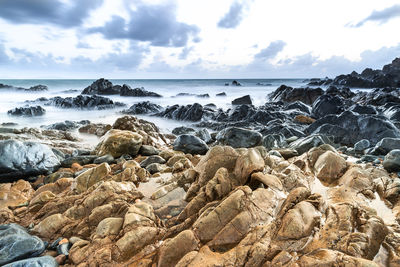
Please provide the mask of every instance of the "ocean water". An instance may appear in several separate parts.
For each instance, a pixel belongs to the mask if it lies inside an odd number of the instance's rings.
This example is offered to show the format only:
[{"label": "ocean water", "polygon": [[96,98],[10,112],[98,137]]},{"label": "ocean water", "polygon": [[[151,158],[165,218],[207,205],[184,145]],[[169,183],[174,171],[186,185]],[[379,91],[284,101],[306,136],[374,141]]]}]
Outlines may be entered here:
[{"label": "ocean water", "polygon": [[[46,110],[45,116],[31,117],[20,117],[7,115],[7,111],[17,107],[27,106],[26,100],[34,100],[41,97],[46,97],[48,98],[57,96],[66,97],[79,95],[82,90],[94,81],[89,79],[85,80],[29,80],[19,79],[17,80],[0,80],[1,83],[18,87],[28,88],[32,86],[40,84],[48,86],[49,90],[41,92],[28,92],[11,89],[0,89],[0,123],[11,122],[17,123],[19,127],[37,127],[67,120],[76,121],[85,120],[89,120],[93,122],[113,123],[117,117],[121,116],[121,110],[128,108],[133,104],[144,101],[150,101],[165,107],[176,104],[184,105],[198,103],[203,105],[211,103],[215,104],[219,108],[227,109],[231,107],[231,101],[236,98],[246,95],[250,95],[255,106],[263,105],[267,100],[267,95],[283,84],[290,86],[297,87],[306,86],[304,79],[248,79],[238,80],[243,86],[225,86],[225,82],[231,84],[232,80],[218,79],[162,80],[109,80],[115,85],[127,84],[134,88],[139,87],[143,87],[147,90],[161,94],[163,98],[104,96],[126,104],[126,108],[119,108],[107,110],[86,110],[64,109],[48,106],[43,106]],[[187,124],[186,122],[175,121],[151,116],[141,115],[140,117],[153,122],[157,124],[163,132],[169,132],[175,127]],[[180,93],[203,94],[209,94],[210,98],[203,98],[192,96],[184,96],[176,97]],[[227,97],[216,97],[216,93],[226,92]]]}]

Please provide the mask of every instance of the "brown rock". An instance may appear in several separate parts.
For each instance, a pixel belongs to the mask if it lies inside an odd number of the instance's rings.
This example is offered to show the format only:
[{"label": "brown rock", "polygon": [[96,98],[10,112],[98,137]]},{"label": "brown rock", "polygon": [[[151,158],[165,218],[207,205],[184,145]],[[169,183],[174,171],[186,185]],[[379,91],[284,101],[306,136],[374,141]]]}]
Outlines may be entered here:
[{"label": "brown rock", "polygon": [[96,183],[102,180],[106,177],[111,173],[111,169],[109,165],[106,163],[102,163],[102,164],[94,168],[92,168],[88,170],[76,177],[72,186],[74,190],[75,190],[79,193],[85,192],[87,189]]},{"label": "brown rock", "polygon": [[116,158],[117,158],[124,154],[128,154],[133,156],[137,155],[140,148],[142,144],[143,138],[141,135],[130,131],[116,130],[109,130],[105,136],[103,136],[100,142],[96,148],[96,154],[99,156],[103,156],[109,154]]},{"label": "brown rock", "polygon": [[331,151],[327,151],[320,156],[319,156],[314,166],[315,173],[318,178],[323,182],[328,183],[334,183],[345,171],[347,167],[346,161],[339,155]]},{"label": "brown rock", "polygon": [[147,245],[153,243],[156,239],[158,233],[158,229],[154,227],[138,227],[136,229],[126,233],[123,237],[116,242],[116,246],[117,246],[121,254],[122,259],[127,259],[131,257],[137,253],[143,248]]},{"label": "brown rock", "polygon": [[257,172],[263,171],[264,167],[264,161],[260,154],[258,150],[251,148],[246,151],[246,153],[238,157],[235,168],[234,173],[236,177],[238,180],[239,184],[243,185],[247,182],[250,177],[252,173]]}]

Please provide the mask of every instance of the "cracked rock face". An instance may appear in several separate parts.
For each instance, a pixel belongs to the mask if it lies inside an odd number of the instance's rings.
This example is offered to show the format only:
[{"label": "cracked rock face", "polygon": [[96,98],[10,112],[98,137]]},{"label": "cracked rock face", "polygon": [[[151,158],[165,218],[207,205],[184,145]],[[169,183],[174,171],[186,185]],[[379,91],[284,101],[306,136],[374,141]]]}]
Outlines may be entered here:
[{"label": "cracked rock face", "polygon": [[[2,185],[0,192],[1,199],[0,218],[1,223],[17,223],[27,228],[32,223],[30,233],[50,243],[60,237],[67,238],[71,244],[66,264],[80,266],[262,266],[398,266],[400,254],[400,179],[383,168],[367,164],[357,164],[345,157],[328,144],[323,144],[288,159],[269,154],[264,147],[234,149],[228,146],[212,146],[205,155],[192,155],[170,150],[158,145],[158,157],[144,152],[130,160],[120,159],[114,163],[90,164],[61,169],[53,174],[57,178],[38,188],[31,186],[28,182],[20,181]],[[124,122],[125,129],[117,131],[146,132],[127,117]],[[151,175],[146,168],[152,164],[158,164],[160,172]],[[147,136],[153,132],[147,129]]]}]

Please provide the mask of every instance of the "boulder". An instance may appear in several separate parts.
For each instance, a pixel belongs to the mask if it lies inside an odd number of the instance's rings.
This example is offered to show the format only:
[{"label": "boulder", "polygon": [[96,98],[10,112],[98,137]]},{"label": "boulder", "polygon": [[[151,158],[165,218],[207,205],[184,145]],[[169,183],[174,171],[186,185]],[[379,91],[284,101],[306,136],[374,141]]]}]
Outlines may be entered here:
[{"label": "boulder", "polygon": [[359,141],[354,145],[354,148],[355,152],[362,152],[368,148],[370,147],[370,143],[367,139],[363,139]]},{"label": "boulder", "polygon": [[46,105],[50,105],[55,106],[61,108],[65,108],[88,109],[97,109],[101,110],[106,109],[111,109],[117,107],[122,107],[126,105],[119,102],[115,102],[108,98],[96,95],[79,95],[75,97],[69,97],[63,98],[58,96],[48,99],[43,99],[43,102],[39,99],[34,101],[42,102]]},{"label": "boulder", "polygon": [[314,168],[316,176],[323,182],[331,184],[335,182],[339,178],[343,175],[347,167],[346,161],[338,154],[331,151],[327,151],[320,155],[315,163]]},{"label": "boulder", "polygon": [[312,106],[312,116],[316,118],[321,118],[327,115],[332,114],[339,114],[344,111],[344,104],[343,100],[339,97],[338,96],[326,95],[322,95],[316,99]]},{"label": "boulder", "polygon": [[140,149],[139,150],[139,154],[143,156],[148,156],[157,155],[161,152],[158,149],[152,146],[148,145],[142,145]]},{"label": "boulder", "polygon": [[91,122],[87,120],[83,120],[78,122],[66,120],[67,121],[62,122],[58,122],[50,125],[44,126],[40,126],[50,130],[54,130],[67,131],[75,129],[85,125],[91,124],[89,123]]},{"label": "boulder", "polygon": [[348,109],[351,111],[360,114],[370,114],[374,115],[377,114],[376,108],[370,105],[366,105],[354,104]]},{"label": "boulder", "polygon": [[43,241],[36,236],[32,236],[22,227],[16,224],[5,224],[0,226],[0,265],[2,265],[13,262],[19,260],[39,256],[45,249],[45,245]]},{"label": "boulder", "polygon": [[137,88],[133,89],[128,85],[124,84],[121,88],[120,91],[120,95],[123,96],[142,97],[162,97],[162,96],[158,94],[153,92],[147,91],[142,87],[143,88]]},{"label": "boulder", "polygon": [[290,144],[289,147],[296,150],[300,155],[306,152],[312,148],[317,147],[323,144],[330,143],[330,141],[326,136],[320,135],[310,135],[312,136],[303,137],[298,139]]},{"label": "boulder", "polygon": [[385,157],[383,163],[383,167],[389,172],[399,172],[400,170],[400,150],[398,149],[393,149],[395,150],[391,150]]},{"label": "boulder", "polygon": [[394,149],[400,149],[400,138],[384,138],[378,142],[375,146],[371,152],[372,155],[385,155]]},{"label": "boulder", "polygon": [[60,162],[58,158],[54,153],[51,148],[46,145],[33,142],[22,142],[14,140],[7,140],[3,141],[0,141],[0,180],[3,182],[10,181],[14,181],[20,178],[26,178],[42,174],[47,174],[52,172],[60,166]]},{"label": "boulder", "polygon": [[38,84],[40,85],[31,86],[29,89],[25,89],[25,91],[35,91],[33,92],[40,91],[48,91],[48,87],[46,85],[42,85]]},{"label": "boulder", "polygon": [[320,96],[324,94],[324,91],[320,88],[294,88],[284,85],[282,85],[269,95],[270,100],[275,102],[280,101],[287,102],[291,102],[300,101],[308,105],[312,105],[315,100]]},{"label": "boulder", "polygon": [[235,148],[241,148],[239,147],[245,148],[254,147],[260,145],[262,142],[262,135],[258,132],[252,130],[248,130],[243,128],[233,127],[229,127],[219,132],[216,138],[219,144],[231,146]]},{"label": "boulder", "polygon": [[28,259],[16,261],[5,265],[3,267],[51,267],[58,267],[59,265],[55,258],[51,256],[42,256],[40,257],[30,258]]},{"label": "boulder", "polygon": [[147,101],[143,102],[137,103],[133,105],[128,109],[123,110],[122,113],[127,114],[133,114],[131,115],[140,114],[146,114],[157,113],[162,111],[162,107],[160,105],[152,103],[150,101]]},{"label": "boulder", "polygon": [[30,107],[25,107],[15,108],[6,112],[10,115],[17,116],[41,116],[45,114],[46,112],[46,110],[40,106],[32,106]]},{"label": "boulder", "polygon": [[89,86],[85,88],[82,92],[82,94],[91,95],[113,95],[120,94],[120,87],[118,86],[113,86],[113,84],[109,81],[103,78],[102,78],[95,81]]},{"label": "boulder", "polygon": [[116,158],[120,157],[122,155],[127,154],[132,156],[136,156],[138,154],[139,150],[142,145],[143,137],[137,133],[131,132],[131,131],[111,129],[105,136],[103,136],[96,148],[96,155],[101,156],[109,154]]},{"label": "boulder", "polygon": [[172,130],[172,133],[175,135],[190,134],[195,132],[195,129],[189,127],[183,126],[179,126],[181,127],[177,127]]},{"label": "boulder", "polygon": [[109,165],[106,163],[102,163],[102,164],[88,170],[84,172],[74,179],[73,188],[79,193],[85,192],[86,190],[96,183],[102,180],[106,177],[111,173],[111,169]]},{"label": "boulder", "polygon": [[181,151],[185,153],[194,154],[198,154],[202,155],[206,154],[209,148],[205,142],[199,138],[193,135],[188,134],[184,134],[184,135],[177,136],[179,137],[174,141],[173,145],[173,149],[177,151]]},{"label": "boulder", "polygon": [[140,161],[140,165],[142,168],[146,168],[149,165],[153,163],[165,164],[166,162],[167,161],[163,158],[157,155],[152,155],[154,156],[150,156],[141,162]]},{"label": "boulder", "polygon": [[164,111],[157,114],[157,116],[163,117],[176,120],[196,121],[200,121],[202,118],[204,114],[204,110],[203,106],[197,103],[193,103],[195,104],[186,105],[186,106],[175,105],[167,107]]},{"label": "boulder", "polygon": [[248,95],[238,98],[234,99],[231,103],[233,104],[231,105],[241,105],[246,104],[251,105],[252,103],[252,101],[250,95]]},{"label": "boulder", "polygon": [[282,134],[269,134],[265,136],[264,135],[262,143],[263,143],[264,148],[265,146],[267,149],[271,149],[280,148],[286,145],[285,138]]}]

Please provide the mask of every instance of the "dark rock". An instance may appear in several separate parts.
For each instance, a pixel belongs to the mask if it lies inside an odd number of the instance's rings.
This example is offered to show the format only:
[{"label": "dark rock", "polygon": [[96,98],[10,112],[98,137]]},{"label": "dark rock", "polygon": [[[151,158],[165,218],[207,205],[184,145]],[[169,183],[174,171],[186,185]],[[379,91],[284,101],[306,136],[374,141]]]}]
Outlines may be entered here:
[{"label": "dark rock", "polygon": [[12,122],[4,122],[6,123],[1,123],[1,126],[5,127],[16,126],[19,124]]},{"label": "dark rock", "polygon": [[282,85],[269,95],[270,100],[277,102],[275,101],[291,102],[300,101],[308,105],[312,105],[315,100],[320,96],[324,94],[324,91],[320,88],[293,88],[288,86]]},{"label": "dark rock", "polygon": [[[36,236],[32,236],[22,227],[16,224],[5,224],[0,226],[0,265],[2,265],[24,259],[39,256],[45,249],[45,245],[43,241]],[[13,264],[9,266],[14,266]]]},{"label": "dark rock", "polygon": [[331,84],[333,80],[328,78],[329,77],[327,77],[323,79],[317,78],[313,78],[309,80],[308,85],[313,86],[318,86],[327,85]]},{"label": "dark rock", "polygon": [[74,163],[78,163],[78,164],[83,166],[84,165],[93,163],[96,158],[97,160],[97,156],[93,155],[87,155],[85,156],[76,156],[67,158],[63,161],[61,163],[62,167],[69,168]]},{"label": "dark rock", "polygon": [[113,95],[120,94],[120,87],[118,86],[113,86],[113,85],[110,81],[103,78],[102,78],[95,81],[89,86],[84,89],[81,94],[90,95]]},{"label": "dark rock", "polygon": [[209,143],[212,141],[212,138],[208,130],[204,128],[199,130],[195,133],[195,135],[208,144]]},{"label": "dark rock", "polygon": [[286,160],[287,160],[294,157],[299,155],[298,151],[297,151],[293,149],[281,149],[277,150],[282,157]]},{"label": "dark rock", "polygon": [[400,150],[398,149],[393,149],[395,150],[391,150],[385,157],[383,163],[383,167],[389,172],[396,172],[400,171]]},{"label": "dark rock", "polygon": [[311,114],[311,107],[307,105],[300,101],[294,101],[296,102],[289,103],[286,105],[284,107],[285,110],[298,110],[307,114]]},{"label": "dark rock", "polygon": [[377,114],[376,108],[370,105],[366,105],[354,104],[348,109],[351,111],[355,112],[359,114],[373,114],[371,115]]},{"label": "dark rock", "polygon": [[160,152],[159,150],[152,146],[148,145],[142,145],[141,148],[140,148],[138,153],[141,155],[146,156],[158,155]]},{"label": "dark rock", "polygon": [[188,96],[196,96],[196,94],[190,93],[179,93],[175,96],[177,97]]},{"label": "dark rock", "polygon": [[57,247],[57,253],[60,255],[64,255],[68,256],[69,254],[69,249],[71,248],[72,244],[68,242],[60,244]]},{"label": "dark rock", "polygon": [[115,102],[108,98],[100,96],[94,95],[79,95],[76,97],[69,97],[63,98],[59,96],[48,99],[44,98],[39,98],[33,102],[41,102],[46,105],[50,105],[55,106],[61,108],[66,108],[89,109],[108,109],[125,106],[125,104],[119,102]]},{"label": "dark rock", "polygon": [[144,114],[157,113],[162,111],[163,109],[160,105],[149,102],[150,101],[147,101],[143,102],[137,103],[133,105],[128,109],[123,110],[122,113],[127,114]]},{"label": "dark rock", "polygon": [[158,113],[157,116],[163,117],[171,119],[179,120],[196,121],[200,121],[202,118],[204,113],[204,109],[202,105],[196,103],[192,105],[181,106],[179,105],[174,105],[166,108],[165,111]]},{"label": "dark rock", "polygon": [[340,88],[340,89],[334,86],[330,86],[326,91],[325,93],[329,95],[339,96],[348,99],[346,98],[351,98],[355,96],[356,94],[353,92],[347,87]]},{"label": "dark rock", "polygon": [[314,118],[321,118],[327,115],[334,114],[339,114],[344,111],[344,103],[342,99],[340,97],[336,96],[327,95],[323,95],[318,98],[315,101],[312,106],[312,110],[311,113]]},{"label": "dark rock", "polygon": [[219,132],[216,138],[218,142],[223,145],[227,145],[236,148],[245,148],[254,147],[260,145],[262,141],[262,135],[258,132],[242,128],[234,127],[229,127]]},{"label": "dark rock", "polygon": [[370,143],[369,140],[365,139],[361,140],[356,143],[355,142],[354,148],[355,152],[362,152],[368,148],[370,147]]},{"label": "dark rock", "polygon": [[269,134],[263,137],[263,146],[267,148],[268,149],[282,148],[282,147],[286,146],[285,137],[281,134]]},{"label": "dark rock", "polygon": [[40,257],[30,258],[28,259],[17,261],[4,265],[3,267],[58,267],[59,265],[56,260],[56,259],[50,256],[42,256]]},{"label": "dark rock", "polygon": [[97,158],[92,162],[95,164],[100,164],[105,162],[110,164],[114,162],[115,160],[113,156],[108,154]]},{"label": "dark rock", "polygon": [[331,140],[325,136],[321,135],[313,135],[301,138],[291,143],[290,143],[289,147],[297,151],[300,155],[308,151],[313,147],[317,147],[323,144],[327,144],[331,143]]},{"label": "dark rock", "polygon": [[386,137],[400,138],[400,132],[393,123],[383,116],[363,114],[357,114],[350,111],[346,111],[339,115],[329,115],[317,120],[305,130],[307,134],[320,134],[330,136],[332,136],[335,143],[352,146],[357,142],[363,139],[368,139],[373,146],[382,139]]},{"label": "dark rock", "polygon": [[71,154],[72,157],[81,156],[86,156],[91,154],[91,150],[81,149],[75,149]]},{"label": "dark rock", "polygon": [[385,155],[394,149],[400,149],[400,138],[384,138],[378,142],[375,146],[370,153],[370,154],[375,155]]},{"label": "dark rock", "polygon": [[231,103],[233,104],[231,105],[241,105],[246,104],[251,105],[252,103],[252,101],[249,95],[244,96],[239,98],[234,99]]},{"label": "dark rock", "polygon": [[47,91],[48,89],[49,88],[45,85],[36,85],[31,87],[28,89],[24,89],[27,91]]},{"label": "dark rock", "polygon": [[172,132],[174,135],[178,135],[187,134],[195,132],[195,129],[189,127],[183,126],[179,126],[181,127],[177,127],[172,130]]},{"label": "dark rock", "polygon": [[25,107],[15,108],[6,112],[10,115],[17,116],[41,116],[45,114],[46,112],[46,110],[40,106],[32,106],[30,107]]},{"label": "dark rock", "polygon": [[392,106],[391,106],[385,110],[383,114],[392,121],[400,122],[400,105],[396,104]]},{"label": "dark rock", "polygon": [[63,122],[59,122],[46,126],[40,126],[50,130],[54,130],[67,131],[75,129],[80,127],[84,125],[86,125],[90,123],[91,122],[87,120],[83,120],[79,122],[76,122],[67,120]]},{"label": "dark rock", "polygon": [[196,95],[196,97],[203,98],[209,98],[210,97],[209,94],[198,94],[200,95]]},{"label": "dark rock", "polygon": [[241,83],[236,80],[233,80],[231,84],[235,86],[242,86]]},{"label": "dark rock", "polygon": [[216,96],[221,96],[219,97],[226,96],[227,96],[225,92],[220,92],[222,93],[217,93]]},{"label": "dark rock", "polygon": [[364,155],[359,159],[363,162],[373,162],[378,159],[379,161],[379,157],[367,154],[365,155]]},{"label": "dark rock", "polygon": [[153,163],[149,164],[146,168],[146,170],[151,174],[157,173],[162,171],[164,168],[161,164],[157,163]]},{"label": "dark rock", "polygon": [[211,103],[207,104],[206,103],[205,107],[212,108],[212,109],[216,109],[217,107],[215,104]]},{"label": "dark rock", "polygon": [[185,153],[194,154],[198,154],[202,155],[206,154],[209,148],[205,142],[199,138],[193,135],[185,134],[177,137],[173,144],[173,149],[177,151],[181,151]]},{"label": "dark rock", "polygon": [[3,141],[0,141],[0,182],[15,181],[21,178],[26,178],[42,174],[47,174],[53,171],[59,167],[60,163],[57,157],[48,145],[32,142],[22,142],[14,140],[7,140]]},{"label": "dark rock", "polygon": [[149,165],[153,163],[165,164],[166,163],[165,159],[157,155],[152,155],[154,156],[150,156],[141,162],[140,161],[140,165],[142,168],[146,168]]},{"label": "dark rock", "polygon": [[120,91],[120,95],[123,96],[142,97],[162,97],[162,96],[158,94],[153,92],[147,91],[143,88],[137,88],[133,89],[128,85],[124,84],[121,88]]}]

